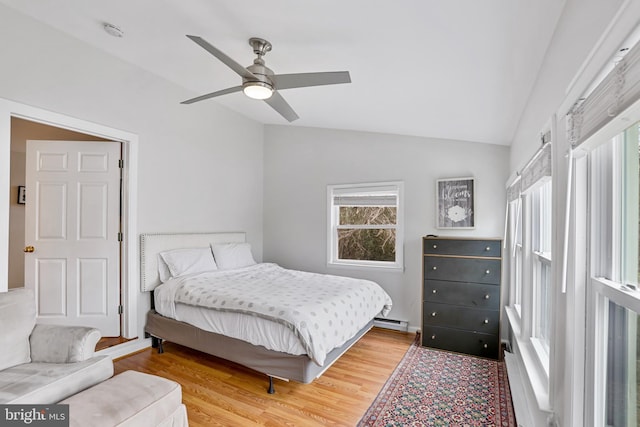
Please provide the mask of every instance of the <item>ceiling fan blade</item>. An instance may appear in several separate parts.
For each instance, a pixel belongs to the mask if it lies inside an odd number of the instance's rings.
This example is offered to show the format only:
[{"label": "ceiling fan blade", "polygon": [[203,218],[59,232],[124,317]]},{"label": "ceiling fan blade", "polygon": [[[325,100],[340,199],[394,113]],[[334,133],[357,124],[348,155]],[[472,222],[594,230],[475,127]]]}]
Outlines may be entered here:
[{"label": "ceiling fan blade", "polygon": [[286,74],[275,75],[271,77],[275,84],[276,89],[280,90],[285,89],[304,87],[336,84],[349,83],[351,82],[350,76],[348,71],[343,71],[339,72],[324,72],[308,73]]},{"label": "ceiling fan blade", "polygon": [[181,102],[181,104],[191,104],[200,101],[223,95],[240,91],[242,90],[242,85],[221,90],[200,96]]},{"label": "ceiling fan blade", "polygon": [[281,115],[290,122],[297,120],[299,117],[292,108],[277,91],[274,91],[271,97],[264,100],[268,104],[274,109]]},{"label": "ceiling fan blade", "polygon": [[187,37],[199,45],[210,53],[238,74],[244,78],[256,80],[256,76],[234,60],[224,53],[200,37],[198,36],[187,35]]}]

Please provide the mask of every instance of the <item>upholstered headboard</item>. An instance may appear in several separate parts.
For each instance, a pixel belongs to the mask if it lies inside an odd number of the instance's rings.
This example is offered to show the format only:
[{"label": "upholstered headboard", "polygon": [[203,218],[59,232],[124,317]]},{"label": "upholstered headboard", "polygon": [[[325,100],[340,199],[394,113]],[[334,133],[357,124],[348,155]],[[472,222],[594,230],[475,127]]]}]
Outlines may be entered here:
[{"label": "upholstered headboard", "polygon": [[209,233],[182,233],[164,234],[160,233],[140,235],[140,254],[141,292],[151,291],[161,283],[159,278],[158,267],[158,256],[160,252],[173,249],[208,247],[212,243],[226,243],[230,242],[239,243],[245,242],[246,236],[245,232],[213,232]]}]

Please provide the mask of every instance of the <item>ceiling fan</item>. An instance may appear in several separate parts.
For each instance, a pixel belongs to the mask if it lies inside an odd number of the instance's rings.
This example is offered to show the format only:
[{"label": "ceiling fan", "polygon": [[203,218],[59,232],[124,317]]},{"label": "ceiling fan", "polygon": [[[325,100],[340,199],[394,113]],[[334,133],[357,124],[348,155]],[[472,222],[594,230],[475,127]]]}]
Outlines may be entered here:
[{"label": "ceiling fan", "polygon": [[279,93],[279,90],[303,87],[348,83],[352,82],[348,71],[286,74],[276,74],[266,66],[262,57],[273,48],[271,43],[261,38],[250,38],[249,43],[257,56],[251,65],[245,68],[221,51],[200,37],[187,34],[187,37],[202,47],[242,77],[242,84],[193,98],[182,102],[182,104],[190,104],[207,99],[240,91],[242,90],[247,96],[254,99],[263,100],[281,115],[290,122],[300,118]]}]

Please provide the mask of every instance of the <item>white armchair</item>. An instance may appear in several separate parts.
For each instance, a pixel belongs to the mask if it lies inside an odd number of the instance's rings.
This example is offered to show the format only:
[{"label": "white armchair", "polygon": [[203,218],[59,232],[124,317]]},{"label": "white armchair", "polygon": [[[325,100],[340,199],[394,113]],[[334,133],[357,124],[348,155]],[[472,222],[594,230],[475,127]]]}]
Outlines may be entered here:
[{"label": "white armchair", "polygon": [[113,375],[113,363],[109,356],[94,356],[95,347],[102,334],[96,329],[84,327],[75,327],[52,325],[36,325],[35,300],[32,291],[25,289],[18,289],[0,294],[0,324],[2,328],[0,335],[0,346],[3,350],[0,354],[0,404],[48,404],[55,403],[91,386],[107,379]]}]

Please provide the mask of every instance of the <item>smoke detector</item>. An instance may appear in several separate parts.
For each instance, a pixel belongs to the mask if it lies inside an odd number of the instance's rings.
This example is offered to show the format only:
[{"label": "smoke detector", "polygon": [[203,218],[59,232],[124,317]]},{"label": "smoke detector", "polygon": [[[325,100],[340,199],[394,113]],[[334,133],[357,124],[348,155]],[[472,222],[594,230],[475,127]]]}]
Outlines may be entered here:
[{"label": "smoke detector", "polygon": [[124,33],[121,28],[112,24],[108,23],[104,23],[104,30],[110,35],[114,37],[122,38],[124,34]]}]

